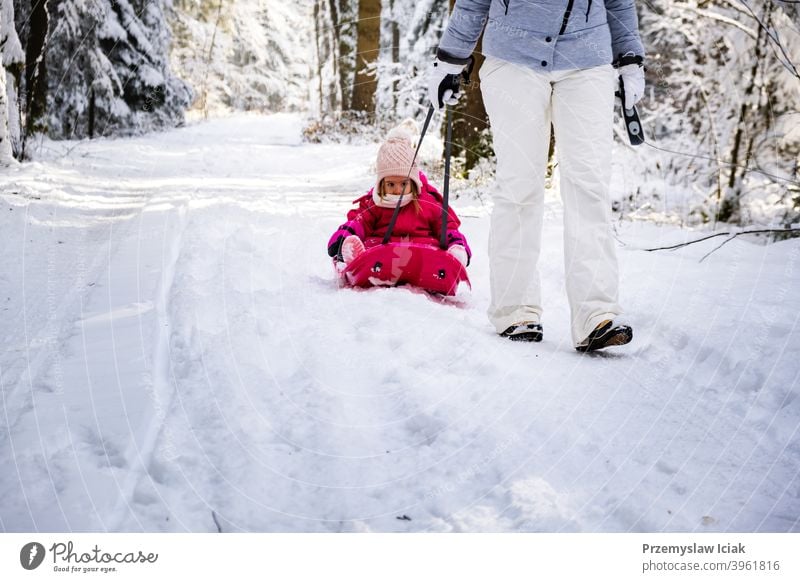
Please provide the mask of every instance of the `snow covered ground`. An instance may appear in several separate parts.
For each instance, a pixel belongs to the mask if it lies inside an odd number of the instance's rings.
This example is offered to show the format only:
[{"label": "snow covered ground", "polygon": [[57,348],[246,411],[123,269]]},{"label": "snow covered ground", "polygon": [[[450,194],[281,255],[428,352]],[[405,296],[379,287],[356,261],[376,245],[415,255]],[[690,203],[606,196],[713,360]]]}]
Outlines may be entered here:
[{"label": "snow covered ground", "polygon": [[546,312],[544,343],[521,346],[496,337],[488,323],[487,209],[479,203],[454,202],[476,255],[469,270],[474,289],[445,304],[404,288],[361,291],[337,288],[324,245],[353,200],[369,187],[375,146],[302,145],[298,116],[232,117],[140,139],[45,144],[39,161],[0,173],[0,386],[3,395],[0,422],[0,530],[11,531],[800,531],[800,239],[762,246],[737,238],[700,263],[722,238],[671,252],[647,253],[640,249],[696,238],[699,233],[639,223],[617,224],[625,307],[636,334],[632,346],[583,356],[570,345],[561,250],[560,205],[548,202],[542,272]]}]

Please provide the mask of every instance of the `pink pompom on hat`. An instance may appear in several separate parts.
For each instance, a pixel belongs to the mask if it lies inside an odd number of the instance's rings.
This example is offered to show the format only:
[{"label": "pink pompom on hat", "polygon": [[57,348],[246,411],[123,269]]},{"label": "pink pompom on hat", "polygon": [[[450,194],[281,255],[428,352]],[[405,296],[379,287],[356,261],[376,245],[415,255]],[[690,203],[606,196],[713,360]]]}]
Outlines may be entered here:
[{"label": "pink pompom on hat", "polygon": [[[381,180],[390,176],[407,176],[416,184],[418,193],[422,191],[422,185],[419,175],[420,170],[414,158],[415,150],[412,135],[402,127],[397,127],[389,131],[386,141],[381,145],[378,151],[376,164],[377,176],[373,197],[377,199]],[[412,196],[405,197],[410,201]]]}]

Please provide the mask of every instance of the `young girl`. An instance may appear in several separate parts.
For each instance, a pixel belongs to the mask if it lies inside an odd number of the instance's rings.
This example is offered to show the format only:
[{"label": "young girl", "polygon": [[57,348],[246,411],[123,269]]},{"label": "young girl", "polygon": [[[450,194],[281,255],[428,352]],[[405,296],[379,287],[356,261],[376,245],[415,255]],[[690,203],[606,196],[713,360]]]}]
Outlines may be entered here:
[{"label": "young girl", "polygon": [[[442,196],[427,180],[414,161],[414,149],[411,136],[400,129],[389,131],[387,140],[379,149],[376,163],[377,177],[375,186],[365,195],[353,202],[358,206],[347,213],[347,221],[335,231],[328,242],[328,255],[347,264],[367,248],[381,244],[401,194],[402,198],[400,210],[390,238],[391,242],[404,241],[423,243],[438,247],[442,223]],[[446,231],[447,251],[454,255],[465,267],[469,264],[471,252],[464,236],[459,231],[460,221],[452,208],[448,208],[448,217]]]}]

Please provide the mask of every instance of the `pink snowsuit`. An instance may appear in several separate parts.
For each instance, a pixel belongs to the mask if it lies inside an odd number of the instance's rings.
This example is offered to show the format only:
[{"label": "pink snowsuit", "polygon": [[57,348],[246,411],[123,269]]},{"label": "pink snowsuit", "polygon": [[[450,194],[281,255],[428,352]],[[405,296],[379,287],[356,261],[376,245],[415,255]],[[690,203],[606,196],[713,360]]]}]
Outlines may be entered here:
[{"label": "pink snowsuit", "polygon": [[[438,246],[442,222],[442,195],[428,182],[424,173],[418,172],[422,187],[418,200],[419,211],[413,201],[405,205],[400,209],[391,237],[391,242],[407,241]],[[388,229],[394,209],[377,206],[373,199],[373,188],[368,193],[353,202],[359,206],[347,212],[347,221],[335,231],[328,242],[328,252],[331,257],[337,257],[343,239],[351,235],[356,235],[362,240],[367,248],[380,244]],[[459,232],[460,221],[452,207],[448,207],[448,215],[446,240],[448,248],[454,245],[461,245],[465,248],[468,258],[471,258],[471,251],[463,234]]]}]

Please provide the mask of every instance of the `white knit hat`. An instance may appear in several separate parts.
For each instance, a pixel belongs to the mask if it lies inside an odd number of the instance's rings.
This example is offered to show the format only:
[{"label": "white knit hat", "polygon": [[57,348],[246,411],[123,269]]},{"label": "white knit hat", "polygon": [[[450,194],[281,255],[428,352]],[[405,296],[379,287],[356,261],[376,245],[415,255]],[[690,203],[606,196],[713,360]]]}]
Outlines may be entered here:
[{"label": "white knit hat", "polygon": [[[419,168],[414,160],[415,150],[412,135],[402,127],[398,126],[387,133],[387,139],[380,147],[377,156],[376,165],[377,177],[375,187],[373,191],[373,201],[382,206],[387,205],[388,201],[380,199],[379,194],[380,181],[389,176],[407,176],[416,184],[418,193],[422,191],[422,185],[419,175]],[[403,197],[403,206],[412,200],[412,196],[407,195]],[[392,208],[396,203],[388,203]]]}]

